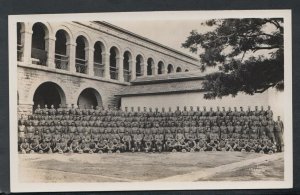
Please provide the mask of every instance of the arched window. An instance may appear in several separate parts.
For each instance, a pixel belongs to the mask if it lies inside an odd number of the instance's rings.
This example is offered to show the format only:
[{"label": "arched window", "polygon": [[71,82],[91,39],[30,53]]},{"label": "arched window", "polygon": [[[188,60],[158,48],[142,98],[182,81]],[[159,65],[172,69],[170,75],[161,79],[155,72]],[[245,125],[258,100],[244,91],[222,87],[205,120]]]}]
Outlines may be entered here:
[{"label": "arched window", "polygon": [[104,45],[99,41],[97,41],[94,46],[94,72],[95,76],[103,77],[104,75],[104,65],[102,57],[102,52],[104,52]]},{"label": "arched window", "polygon": [[152,58],[148,58],[147,63],[147,75],[153,75],[154,71],[154,62]]},{"label": "arched window", "polygon": [[187,69],[185,69],[185,72],[189,72],[189,70]]},{"label": "arched window", "polygon": [[117,48],[113,46],[110,50],[110,78],[113,79],[117,80],[118,78],[118,69],[117,60],[119,57],[119,52]]},{"label": "arched window", "polygon": [[143,76],[143,72],[144,60],[142,56],[143,55],[138,55],[136,58],[136,77]]},{"label": "arched window", "polygon": [[164,64],[161,60],[158,64],[158,74],[164,74],[165,73],[165,69]]},{"label": "arched window", "polygon": [[130,63],[131,59],[132,61],[132,56],[130,52],[129,51],[125,51],[123,57],[124,57],[123,60],[123,70],[124,80],[125,82],[129,82],[131,77],[131,73],[130,68],[131,70]]},{"label": "arched window", "polygon": [[75,63],[76,68],[76,72],[81,73],[87,74],[87,61],[86,59],[87,57],[85,48],[87,47],[87,39],[83,36],[81,35],[77,37],[76,42],[76,65]]},{"label": "arched window", "polygon": [[47,59],[47,54],[48,52],[46,50],[46,41],[45,39],[47,35],[48,37],[48,31],[47,27],[43,24],[39,22],[34,24],[32,30],[33,30],[32,39],[32,43],[31,56],[33,59],[32,63],[40,65],[46,65]]},{"label": "arched window", "polygon": [[57,69],[62,69],[67,70],[68,68],[69,57],[67,53],[67,41],[69,38],[67,32],[64,30],[58,30],[56,34],[55,49],[55,64]]},{"label": "arched window", "polygon": [[168,74],[173,73],[174,72],[174,68],[172,64],[169,64],[168,67]]},{"label": "arched window", "polygon": [[176,70],[176,72],[182,72],[182,71],[181,67],[177,67]]}]

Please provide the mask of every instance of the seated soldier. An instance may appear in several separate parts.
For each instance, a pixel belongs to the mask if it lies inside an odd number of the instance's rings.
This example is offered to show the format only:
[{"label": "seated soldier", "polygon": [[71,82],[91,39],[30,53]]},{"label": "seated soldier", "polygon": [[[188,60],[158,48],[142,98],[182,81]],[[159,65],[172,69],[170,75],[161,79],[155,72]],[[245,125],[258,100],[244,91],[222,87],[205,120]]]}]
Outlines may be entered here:
[{"label": "seated soldier", "polygon": [[50,143],[52,140],[52,135],[49,130],[48,128],[46,131],[47,132],[43,134],[43,140],[48,143]]},{"label": "seated soldier", "polygon": [[89,143],[89,150],[90,148],[89,152],[90,154],[98,152],[97,144],[93,141],[91,140]]},{"label": "seated soldier", "polygon": [[112,140],[109,140],[107,143],[106,148],[107,146],[107,152],[110,153],[116,152],[116,149],[114,144]]},{"label": "seated soldier", "polygon": [[225,126],[225,122],[222,122],[220,128],[221,135],[220,139],[224,140],[227,139],[228,139],[228,129],[226,125]]},{"label": "seated soldier", "polygon": [[195,151],[199,151],[202,152],[207,150],[207,146],[206,148],[207,144],[206,139],[199,139],[198,143],[197,141],[196,144]]},{"label": "seated soldier", "polygon": [[228,147],[225,140],[228,140],[226,139],[221,139],[217,146],[217,151],[227,151]]},{"label": "seated soldier", "polygon": [[132,142],[131,135],[127,132],[129,131],[126,131],[122,139],[123,142],[125,146],[125,151],[130,151],[131,149],[131,140]]},{"label": "seated soldier", "polygon": [[145,152],[147,152],[151,151],[153,144],[153,137],[152,133],[149,132],[151,131],[146,131],[146,133],[145,133],[143,141],[144,141],[144,148]]},{"label": "seated soldier", "polygon": [[266,147],[267,140],[265,140],[259,139],[258,142],[257,150],[258,152],[263,154],[266,153],[267,153],[267,148],[266,150],[267,146]]},{"label": "seated soldier", "polygon": [[26,137],[29,142],[33,141],[33,140],[35,129],[32,125],[32,122],[29,122],[28,126],[26,128],[27,132],[26,130]]},{"label": "seated soldier", "polygon": [[248,152],[255,153],[257,149],[257,145],[255,144],[254,139],[250,139],[247,144],[246,151]]},{"label": "seated soldier", "polygon": [[97,144],[98,153],[102,153],[107,152],[107,140],[104,140],[103,139],[99,140],[99,142]]},{"label": "seated soldier", "polygon": [[206,149],[207,147],[206,151],[217,151],[217,149],[218,145],[217,140],[210,140],[210,142],[206,144]]},{"label": "seated soldier", "polygon": [[43,139],[39,146],[39,153],[52,153],[52,151],[50,147],[50,143],[48,143],[44,140]]},{"label": "seated soldier", "polygon": [[31,142],[29,148],[30,146],[30,153],[34,153],[39,152],[39,141],[37,138],[36,140],[33,140],[32,144]]},{"label": "seated soldier", "polygon": [[175,146],[176,151],[186,151],[187,148],[185,147],[187,146],[185,142],[185,137],[183,133],[182,129],[178,129],[177,133],[175,137],[175,139],[177,143],[176,148]]},{"label": "seated soldier", "polygon": [[82,146],[81,146],[83,153],[89,153],[90,151],[90,147],[89,149],[90,145],[90,140],[86,139],[83,139],[82,142]]},{"label": "seated soldier", "polygon": [[187,133],[185,137],[186,139],[185,143],[187,144],[187,151],[192,152],[194,152],[196,148],[196,142],[197,136],[192,130],[192,128],[188,134]]},{"label": "seated soldier", "polygon": [[78,141],[77,140],[73,140],[69,148],[70,148],[70,151],[68,152],[72,153],[76,153],[80,150],[80,146]]},{"label": "seated soldier", "polygon": [[165,136],[165,149],[166,151],[170,151],[174,148],[171,148],[171,143],[175,141],[175,137],[173,133],[171,133],[170,129],[168,129]]},{"label": "seated soldier", "polygon": [[236,151],[246,152],[247,144],[244,140],[245,139],[240,139],[238,143],[238,146],[236,147]]},{"label": "seated soldier", "polygon": [[41,135],[39,131],[37,130],[36,129],[33,137],[33,141],[37,141],[36,140],[39,142],[40,142],[42,138],[41,139]]},{"label": "seated soldier", "polygon": [[272,154],[278,151],[277,150],[276,144],[275,144],[269,139],[266,144],[266,151],[268,154]]},{"label": "seated soldier", "polygon": [[251,128],[249,134],[250,132],[250,137],[249,135],[250,139],[258,139],[258,127],[255,125],[254,124]]},{"label": "seated soldier", "polygon": [[134,134],[133,135],[133,142],[134,148],[133,146],[133,151],[137,150],[139,153],[142,149],[142,143],[144,135],[141,133],[139,129],[138,129],[136,133]]},{"label": "seated soldier", "polygon": [[71,149],[71,148],[68,143],[68,140],[62,139],[61,140],[60,144],[61,152],[64,153],[68,153]]},{"label": "seated soldier", "polygon": [[20,147],[19,145],[21,153],[24,154],[31,152],[30,151],[30,146],[28,142],[28,139],[26,138],[25,137],[22,143],[21,141]]},{"label": "seated soldier", "polygon": [[158,131],[157,131],[155,135],[154,136],[154,146],[156,147],[153,147],[153,151],[157,150],[158,152],[162,152],[162,151],[164,147],[164,134],[163,134]]}]

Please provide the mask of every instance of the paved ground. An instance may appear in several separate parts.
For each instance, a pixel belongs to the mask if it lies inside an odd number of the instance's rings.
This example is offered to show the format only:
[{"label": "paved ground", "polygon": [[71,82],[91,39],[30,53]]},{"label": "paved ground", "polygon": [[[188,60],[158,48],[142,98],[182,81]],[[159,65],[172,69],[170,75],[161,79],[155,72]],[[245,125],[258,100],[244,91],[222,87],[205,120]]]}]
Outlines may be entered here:
[{"label": "paved ground", "polygon": [[228,181],[243,180],[283,180],[283,154],[281,153],[271,155],[251,153],[229,152],[208,152],[198,153],[148,153],[98,154],[19,154],[20,163],[19,165],[21,182],[111,182],[152,181],[217,181],[224,180]]}]

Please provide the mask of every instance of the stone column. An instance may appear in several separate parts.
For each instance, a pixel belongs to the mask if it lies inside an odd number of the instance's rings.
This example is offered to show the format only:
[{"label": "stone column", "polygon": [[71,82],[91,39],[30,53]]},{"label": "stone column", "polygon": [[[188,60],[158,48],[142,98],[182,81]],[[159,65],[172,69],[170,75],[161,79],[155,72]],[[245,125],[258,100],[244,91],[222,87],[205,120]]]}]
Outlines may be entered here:
[{"label": "stone column", "polygon": [[147,75],[147,65],[149,64],[142,62],[141,65],[143,68],[143,76],[146,77]]},{"label": "stone column", "polygon": [[157,75],[158,73],[158,67],[154,62],[152,65],[152,75]]},{"label": "stone column", "polygon": [[54,36],[50,36],[45,38],[46,45],[47,57],[47,63],[46,63],[48,67],[53,68],[55,68],[55,45],[56,37]]},{"label": "stone column", "polygon": [[131,72],[131,77],[130,81],[137,79],[136,78],[136,60],[129,60],[129,69]]},{"label": "stone column", "polygon": [[118,80],[122,82],[124,82],[124,76],[123,61],[124,57],[120,56],[122,57],[117,57],[116,60],[116,65],[118,73]]},{"label": "stone column", "polygon": [[67,53],[69,58],[68,69],[70,72],[75,73],[76,71],[75,65],[76,53],[76,42],[74,41],[69,41],[71,42],[67,42],[67,50],[66,54]]},{"label": "stone column", "polygon": [[86,47],[85,50],[85,54],[87,61],[87,74],[90,76],[94,76],[94,48],[90,47]]},{"label": "stone column", "polygon": [[104,78],[109,79],[110,79],[110,53],[103,52],[101,53],[102,55],[102,61],[104,65]]},{"label": "stone column", "polygon": [[26,28],[27,27],[26,25],[23,31],[21,31],[21,43],[23,47],[22,61],[27,64],[31,64],[32,63],[31,58],[32,41],[32,36],[33,32],[32,29]]}]

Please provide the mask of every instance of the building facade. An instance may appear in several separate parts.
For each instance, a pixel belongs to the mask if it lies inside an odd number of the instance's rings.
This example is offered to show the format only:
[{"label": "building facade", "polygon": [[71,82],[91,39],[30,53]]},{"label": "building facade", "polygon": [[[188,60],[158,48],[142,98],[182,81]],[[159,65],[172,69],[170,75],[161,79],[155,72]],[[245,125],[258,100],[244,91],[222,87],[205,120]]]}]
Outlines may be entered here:
[{"label": "building facade", "polygon": [[194,72],[199,72],[199,60],[190,56],[158,43],[113,25],[106,22],[77,22],[47,23],[37,22],[35,23],[17,23],[17,30],[18,101],[18,113],[23,114],[31,113],[38,106],[53,105],[57,108],[59,104],[69,108],[72,104],[84,106],[107,106],[121,107],[121,98],[118,94],[138,78],[153,78],[165,75],[169,76]]}]

